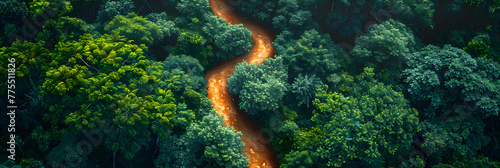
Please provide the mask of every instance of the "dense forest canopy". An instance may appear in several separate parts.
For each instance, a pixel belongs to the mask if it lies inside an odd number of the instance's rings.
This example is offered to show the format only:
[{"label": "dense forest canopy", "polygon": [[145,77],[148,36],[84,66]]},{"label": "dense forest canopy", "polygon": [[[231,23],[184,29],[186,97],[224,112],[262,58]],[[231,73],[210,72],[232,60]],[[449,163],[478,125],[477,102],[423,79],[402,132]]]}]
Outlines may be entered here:
[{"label": "dense forest canopy", "polygon": [[[235,1],[229,0],[230,10],[244,18],[262,25],[274,34],[275,55],[259,64],[239,63],[227,82],[229,92],[242,110],[266,132],[281,167],[350,167],[489,168],[500,167],[500,14],[500,0],[249,0]],[[214,67],[239,55],[248,53],[256,42],[251,39],[252,32],[242,24],[230,24],[213,13],[209,0],[1,0],[0,6],[0,78],[3,97],[8,97],[8,90],[16,91],[15,138],[7,129],[12,122],[8,116],[1,120],[0,140],[4,143],[15,139],[15,160],[9,159],[10,152],[1,152],[0,167],[54,168],[61,167],[82,168],[97,167],[248,167],[250,159],[242,141],[242,133],[227,125],[208,100],[205,74]],[[7,112],[10,102],[2,98],[0,109]],[[8,151],[10,145],[0,145],[0,151]],[[15,86],[11,77],[15,69]],[[10,65],[15,58],[15,68]]]}]

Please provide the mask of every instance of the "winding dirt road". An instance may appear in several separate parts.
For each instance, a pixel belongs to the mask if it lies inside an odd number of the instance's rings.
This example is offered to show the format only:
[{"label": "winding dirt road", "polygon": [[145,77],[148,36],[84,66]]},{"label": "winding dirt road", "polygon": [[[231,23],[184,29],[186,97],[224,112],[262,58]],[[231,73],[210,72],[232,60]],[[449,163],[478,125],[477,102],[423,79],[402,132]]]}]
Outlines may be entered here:
[{"label": "winding dirt road", "polygon": [[205,77],[207,81],[208,93],[208,98],[212,100],[212,104],[217,111],[225,120],[224,125],[232,126],[238,131],[242,131],[242,140],[245,144],[246,154],[250,159],[249,162],[250,168],[278,168],[279,166],[274,150],[267,136],[251,118],[243,111],[239,109],[237,102],[232,101],[233,96],[228,91],[227,84],[227,80],[233,72],[237,64],[245,60],[248,64],[262,63],[265,59],[274,56],[274,48],[272,44],[274,40],[274,36],[262,27],[257,24],[244,19],[236,14],[233,10],[235,4],[229,4],[235,0],[209,0],[210,5],[215,15],[224,19],[231,24],[243,24],[243,26],[252,32],[251,37],[255,43],[248,54],[237,56],[231,60],[221,63],[214,68],[208,71]]}]

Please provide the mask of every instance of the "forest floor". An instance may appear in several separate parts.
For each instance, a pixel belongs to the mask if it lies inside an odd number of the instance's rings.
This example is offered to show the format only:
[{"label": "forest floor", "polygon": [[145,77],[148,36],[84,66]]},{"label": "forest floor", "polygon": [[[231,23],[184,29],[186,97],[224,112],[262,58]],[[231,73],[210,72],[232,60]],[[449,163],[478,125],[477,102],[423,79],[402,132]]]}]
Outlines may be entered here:
[{"label": "forest floor", "polygon": [[250,159],[249,164],[251,168],[277,168],[279,164],[272,146],[268,137],[250,117],[243,111],[239,109],[238,104],[228,90],[227,85],[228,79],[234,71],[237,64],[244,61],[250,64],[262,63],[265,59],[274,56],[274,48],[272,44],[274,36],[268,31],[258,24],[244,19],[236,14],[234,10],[234,6],[239,4],[229,4],[232,0],[210,0],[210,5],[215,15],[224,19],[231,24],[243,24],[243,26],[252,32],[251,37],[255,43],[248,54],[238,56],[228,61],[221,63],[214,68],[208,71],[205,77],[207,81],[208,94],[208,98],[212,100],[212,104],[217,111],[225,120],[224,125],[232,126],[238,131],[242,131],[242,140],[245,144],[246,154]]}]

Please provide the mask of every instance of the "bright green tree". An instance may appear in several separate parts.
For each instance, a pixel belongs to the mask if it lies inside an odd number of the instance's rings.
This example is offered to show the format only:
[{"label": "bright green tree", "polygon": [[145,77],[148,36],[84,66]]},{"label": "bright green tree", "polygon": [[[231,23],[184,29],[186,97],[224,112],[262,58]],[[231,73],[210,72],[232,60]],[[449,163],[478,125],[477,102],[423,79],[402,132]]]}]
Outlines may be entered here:
[{"label": "bright green tree", "polygon": [[126,16],[118,15],[103,28],[105,32],[112,35],[116,38],[120,36],[124,36],[128,40],[133,40],[133,43],[138,45],[143,44],[147,46],[151,46],[155,40],[159,40],[163,37],[163,33],[159,26],[155,24],[140,16],[138,16],[134,13],[128,13]]},{"label": "bright green tree", "polygon": [[52,129],[63,129],[72,131],[91,130],[99,127],[107,120],[111,120],[116,128],[105,140],[106,150],[121,154],[127,159],[132,159],[138,151],[149,145],[152,135],[154,134],[163,139],[167,139],[169,130],[177,127],[184,128],[195,118],[195,114],[204,114],[198,111],[206,108],[203,98],[205,96],[191,89],[199,83],[191,84],[189,75],[199,75],[195,69],[189,72],[172,69],[157,62],[147,60],[143,53],[147,49],[144,45],[138,46],[134,44],[115,41],[111,35],[105,35],[99,38],[94,38],[88,34],[84,34],[79,41],[71,41],[58,44],[51,55],[49,63],[44,68],[47,77],[42,88],[42,94],[47,98],[51,113],[45,115],[44,119],[52,124]]}]

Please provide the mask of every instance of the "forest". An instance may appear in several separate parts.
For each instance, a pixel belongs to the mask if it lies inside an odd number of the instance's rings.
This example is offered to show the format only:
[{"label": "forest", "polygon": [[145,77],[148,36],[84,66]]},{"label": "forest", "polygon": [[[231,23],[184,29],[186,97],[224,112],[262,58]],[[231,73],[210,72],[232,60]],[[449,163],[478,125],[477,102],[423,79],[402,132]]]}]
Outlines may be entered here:
[{"label": "forest", "polygon": [[[3,112],[0,122],[0,168],[248,168],[325,168],[330,167],[365,168],[500,168],[500,0],[0,0],[0,108]],[[229,72],[226,77],[218,81],[208,74]],[[220,106],[217,101],[228,100],[236,106]],[[243,55],[252,55],[263,60],[255,63]],[[257,134],[247,134],[248,129],[257,130]],[[220,84],[223,88],[212,88],[212,83]],[[251,140],[257,135],[266,141]],[[220,69],[232,61],[230,69]],[[255,144],[267,149],[249,148]],[[269,58],[263,58],[264,51],[271,54]]]}]

